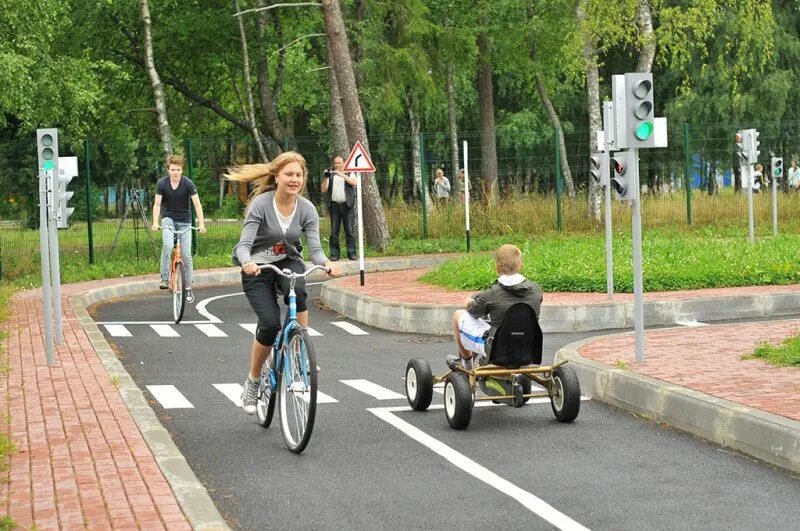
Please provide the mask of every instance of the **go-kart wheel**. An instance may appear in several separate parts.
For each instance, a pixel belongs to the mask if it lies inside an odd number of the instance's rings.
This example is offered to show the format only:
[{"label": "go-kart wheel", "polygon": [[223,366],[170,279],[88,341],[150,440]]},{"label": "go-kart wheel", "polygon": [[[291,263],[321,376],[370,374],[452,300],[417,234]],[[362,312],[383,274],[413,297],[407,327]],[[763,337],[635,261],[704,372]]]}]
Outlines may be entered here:
[{"label": "go-kart wheel", "polygon": [[406,370],[406,395],[410,406],[417,411],[424,411],[429,407],[432,400],[433,390],[433,374],[428,360],[418,358],[409,360]]},{"label": "go-kart wheel", "polygon": [[580,397],[581,393],[578,377],[572,368],[562,365],[555,369],[553,373],[553,383],[550,395],[552,410],[557,420],[561,422],[571,422],[578,416],[580,407]]},{"label": "go-kart wheel", "polygon": [[473,393],[470,387],[468,376],[463,373],[458,372],[449,374],[445,383],[445,391],[444,396],[446,417],[451,428],[459,430],[464,429],[469,425],[471,418],[473,403]]},{"label": "go-kart wheel", "polygon": [[[521,386],[523,395],[527,395],[531,393],[532,385],[531,379],[526,375],[517,375],[517,380]],[[522,399],[522,404],[526,403],[531,399],[528,397]]]}]

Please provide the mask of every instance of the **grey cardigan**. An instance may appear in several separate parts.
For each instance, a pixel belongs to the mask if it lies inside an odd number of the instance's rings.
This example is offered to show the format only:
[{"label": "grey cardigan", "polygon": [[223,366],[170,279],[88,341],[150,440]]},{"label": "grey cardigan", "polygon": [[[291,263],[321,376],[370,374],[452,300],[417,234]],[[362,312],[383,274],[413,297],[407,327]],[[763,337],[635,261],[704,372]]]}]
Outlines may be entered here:
[{"label": "grey cardigan", "polygon": [[234,246],[232,260],[234,265],[241,266],[250,261],[251,256],[268,249],[277,244],[285,243],[286,256],[293,259],[302,260],[301,232],[305,233],[311,260],[315,265],[323,265],[328,259],[322,250],[319,233],[319,216],[313,204],[303,196],[297,196],[297,205],[295,214],[284,236],[274,211],[274,191],[268,191],[254,198],[248,207],[239,242]]}]

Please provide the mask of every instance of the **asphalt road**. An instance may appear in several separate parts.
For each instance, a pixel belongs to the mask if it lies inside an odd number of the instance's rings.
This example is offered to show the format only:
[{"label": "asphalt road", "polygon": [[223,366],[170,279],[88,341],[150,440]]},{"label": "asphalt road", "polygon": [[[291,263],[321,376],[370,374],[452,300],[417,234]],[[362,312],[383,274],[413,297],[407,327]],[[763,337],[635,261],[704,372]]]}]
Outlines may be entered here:
[{"label": "asphalt road", "polygon": [[[286,526],[316,529],[477,529],[547,529],[551,528],[634,529],[791,529],[800,521],[800,482],[789,474],[672,429],[594,401],[582,401],[580,416],[571,424],[557,423],[547,401],[516,409],[501,405],[475,409],[469,429],[459,432],[449,429],[438,393],[429,412],[409,411],[404,395],[405,364],[413,357],[428,358],[436,374],[445,372],[444,356],[454,351],[454,343],[447,338],[390,333],[352,322],[367,335],[356,335],[332,323],[348,320],[313,303],[310,326],[322,335],[312,337],[321,370],[319,390],[335,402],[319,404],[312,441],[301,456],[287,451],[276,423],[264,430],[220,391],[242,383],[246,375],[252,334],[242,327],[256,320],[238,286],[196,290],[196,304],[188,307],[182,324],[168,327],[180,337],[163,337],[147,323],[170,325],[170,302],[166,294],[115,302],[95,309],[94,316],[99,323],[122,325],[131,337],[116,336],[124,331],[118,326],[100,326],[229,524],[236,529],[260,529]],[[592,334],[545,334],[544,362],[549,364],[559,347]],[[192,407],[166,407],[155,398],[153,385],[173,386]],[[364,382],[342,382],[360,379],[396,394],[382,400],[367,393]],[[216,330],[194,326],[217,318]],[[319,286],[310,287],[310,300],[318,297]]]}]

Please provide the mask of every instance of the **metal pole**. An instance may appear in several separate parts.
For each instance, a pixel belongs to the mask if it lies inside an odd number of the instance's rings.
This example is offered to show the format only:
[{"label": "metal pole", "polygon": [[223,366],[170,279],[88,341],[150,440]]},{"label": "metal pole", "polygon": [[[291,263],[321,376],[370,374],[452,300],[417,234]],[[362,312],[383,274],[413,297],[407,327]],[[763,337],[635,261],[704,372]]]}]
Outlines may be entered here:
[{"label": "metal pole", "polygon": [[753,185],[753,170],[749,163],[744,166],[744,167],[748,177],[747,181],[748,199],[749,234],[749,242],[754,244],[754,223],[753,200],[753,193],[752,189]]},{"label": "metal pole", "polygon": [[364,287],[365,279],[363,232],[363,214],[362,185],[361,172],[356,173],[357,181],[357,188],[356,192],[357,202],[358,230],[359,261],[360,279],[360,285]]},{"label": "metal pole", "polygon": [[612,228],[611,207],[610,174],[610,158],[613,112],[613,102],[609,101],[605,101],[603,105],[604,116],[603,120],[604,128],[604,138],[603,153],[601,165],[601,175],[604,182],[606,183],[604,187],[605,205],[605,236],[606,258],[607,288],[608,299],[613,299],[614,289],[613,262]]},{"label": "metal pole", "polygon": [[422,235],[423,239],[427,239],[428,235],[427,204],[427,198],[428,194],[427,189],[427,185],[425,177],[425,155],[424,134],[419,132],[420,160],[420,187],[422,202],[422,210],[423,208],[422,216],[423,220]]},{"label": "metal pole", "polygon": [[39,180],[40,222],[40,250],[42,281],[42,297],[44,317],[44,327],[46,360],[48,365],[54,365],[54,348],[53,333],[52,310],[52,298],[50,286],[50,269],[48,235],[48,212],[47,201],[48,197],[47,180],[47,173],[40,170]]},{"label": "metal pole", "polygon": [[471,250],[470,237],[470,184],[468,166],[468,143],[465,139],[463,142],[464,178],[464,197],[466,221],[466,240],[467,252]]},{"label": "metal pole", "polygon": [[557,209],[556,215],[557,215],[557,229],[560,233],[563,227],[562,220],[561,186],[560,154],[558,140],[558,130],[557,127],[554,131],[555,162],[556,189]]},{"label": "metal pole", "polygon": [[55,319],[55,341],[56,345],[63,345],[62,317],[59,246],[57,225],[58,207],[58,191],[59,187],[57,179],[52,175],[52,171],[47,173],[51,173],[50,179],[53,192],[51,196],[52,202],[48,204],[49,214],[49,235],[50,257],[50,268],[53,292],[53,311]]},{"label": "metal pole", "polygon": [[633,258],[634,288],[634,317],[636,362],[643,362],[645,358],[644,353],[643,295],[642,244],[640,197],[638,147],[631,150],[633,160],[632,169],[633,169],[632,182],[635,191],[632,208]]},{"label": "metal pole", "polygon": [[690,163],[691,159],[690,150],[690,139],[689,124],[684,122],[685,156],[685,182],[687,206],[687,224],[692,225],[693,216],[692,213],[691,186],[690,171],[691,167]]},{"label": "metal pole", "polygon": [[772,178],[773,206],[773,236],[777,238],[778,230],[778,208],[777,204],[778,200],[777,187],[777,178],[773,174]]},{"label": "metal pole", "polygon": [[[186,138],[186,152],[187,156],[186,160],[189,179],[194,180],[193,175],[193,155],[191,138]],[[191,250],[193,256],[197,255],[197,246],[198,240],[193,233],[195,231],[189,231],[192,243]],[[194,208],[190,201],[191,221],[193,226],[197,226],[196,219],[196,213]]]},{"label": "metal pole", "polygon": [[87,205],[87,223],[88,235],[89,257],[89,263],[94,264],[93,234],[92,205],[91,182],[90,146],[88,139],[85,142],[85,163],[86,183]]}]

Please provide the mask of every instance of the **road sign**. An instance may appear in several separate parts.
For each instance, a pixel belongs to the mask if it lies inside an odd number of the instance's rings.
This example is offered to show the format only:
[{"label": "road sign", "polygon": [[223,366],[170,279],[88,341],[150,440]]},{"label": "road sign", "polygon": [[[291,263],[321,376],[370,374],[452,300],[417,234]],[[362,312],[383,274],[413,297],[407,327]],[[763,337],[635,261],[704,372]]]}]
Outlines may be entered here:
[{"label": "road sign", "polygon": [[343,170],[345,172],[375,172],[375,168],[369,156],[359,140],[357,141],[346,161]]}]

